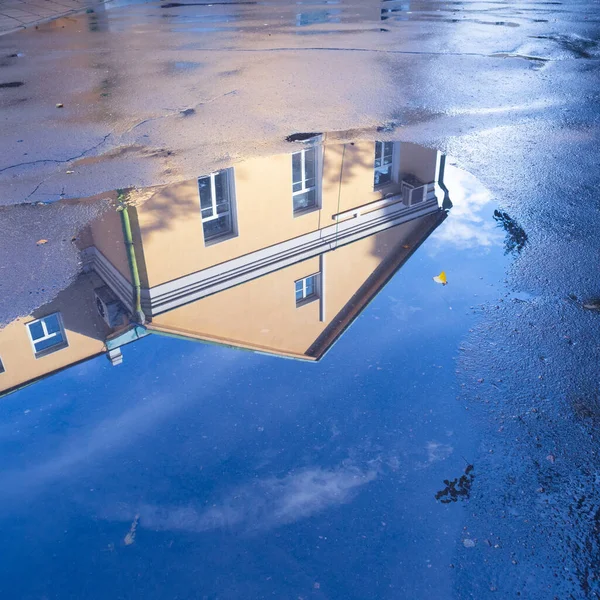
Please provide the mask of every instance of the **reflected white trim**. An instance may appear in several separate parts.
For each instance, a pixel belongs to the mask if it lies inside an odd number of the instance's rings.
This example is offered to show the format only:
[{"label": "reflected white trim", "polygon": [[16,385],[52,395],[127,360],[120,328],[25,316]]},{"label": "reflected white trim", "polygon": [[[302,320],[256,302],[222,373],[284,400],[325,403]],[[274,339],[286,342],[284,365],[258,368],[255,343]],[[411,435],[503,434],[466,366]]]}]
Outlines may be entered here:
[{"label": "reflected white trim", "polygon": [[150,303],[148,314],[155,316],[182,305],[275,271],[301,261],[311,258],[340,246],[374,234],[400,224],[440,210],[435,195],[432,200],[428,200],[413,207],[407,207],[399,201],[379,209],[298,237],[257,251],[156,286],[148,290]]},{"label": "reflected white trim", "polygon": [[[395,226],[440,210],[435,195],[428,193],[427,200],[411,207],[405,206],[397,196],[349,211],[352,217],[310,233],[274,245],[150,288],[141,288],[142,309],[147,316],[155,316],[199,299],[316,256]],[[83,251],[84,270],[94,270],[114,292],[131,314],[133,310],[133,286],[96,247],[90,247]],[[324,319],[325,303],[323,297],[320,317]],[[362,209],[368,209],[365,215],[361,213]]]}]

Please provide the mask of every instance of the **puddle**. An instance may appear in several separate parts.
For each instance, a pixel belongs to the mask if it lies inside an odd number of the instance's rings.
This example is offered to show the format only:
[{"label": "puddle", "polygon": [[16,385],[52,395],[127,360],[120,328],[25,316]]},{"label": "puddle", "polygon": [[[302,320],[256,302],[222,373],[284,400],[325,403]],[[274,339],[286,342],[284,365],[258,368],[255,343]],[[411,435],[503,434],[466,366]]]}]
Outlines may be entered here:
[{"label": "puddle", "polygon": [[[477,445],[462,409],[454,405],[454,362],[460,337],[480,318],[472,305],[496,297],[501,291],[495,287],[505,266],[504,232],[494,220],[495,205],[488,191],[435,150],[396,140],[336,142],[337,134],[290,134],[290,153],[252,158],[175,185],[105,194],[109,207],[75,234],[69,244],[80,252],[82,271],[48,302],[0,330],[5,419],[23,432],[36,427],[35,451],[47,456],[39,469],[5,464],[2,476],[16,499],[26,494],[35,505],[52,490],[72,485],[58,471],[78,472],[85,463],[101,459],[111,471],[110,481],[97,474],[84,502],[106,530],[107,557],[130,546],[145,554],[157,542],[148,537],[167,535],[170,549],[179,548],[181,536],[193,534],[208,542],[240,535],[246,549],[273,532],[287,545],[297,535],[312,535],[324,551],[342,530],[341,540],[372,564],[378,552],[350,542],[356,534],[344,526],[346,509],[361,511],[388,486],[406,488],[399,516],[393,494],[386,497],[363,535],[396,538],[420,511],[424,496],[430,504],[423,550],[413,552],[408,563],[445,570],[452,550],[439,541],[439,526],[456,532],[474,480],[472,460]],[[124,488],[145,490],[146,457],[153,456],[154,448],[170,446],[160,470],[182,469],[191,491],[163,495],[165,480],[154,474],[152,490],[131,493]],[[36,232],[38,260],[57,246],[52,230]],[[211,493],[206,486],[223,460],[237,462],[234,471],[223,472]],[[68,438],[68,446],[48,444],[48,426]],[[103,451],[107,445],[131,457],[119,466]],[[80,534],[69,533],[66,548],[86,544]],[[135,390],[135,402],[122,405],[124,390]],[[320,381],[317,389],[303,389],[301,381]],[[447,274],[447,286],[435,283],[441,270]],[[321,587],[333,585],[325,573],[319,574]],[[232,381],[246,391],[232,397]],[[249,444],[238,459],[234,447]],[[281,551],[268,547],[270,562]],[[217,589],[206,572],[207,590]],[[399,396],[382,391],[397,387]],[[308,416],[319,409],[319,422]],[[210,557],[204,567],[216,568]]]},{"label": "puddle", "polygon": [[[490,199],[475,180],[446,164],[446,158],[435,151],[400,141],[327,143],[327,135],[300,132],[286,138],[297,146],[295,153],[251,159],[194,180],[160,188],[112,192],[102,196],[111,206],[70,240],[80,249],[83,272],[49,304],[0,331],[0,352],[6,370],[1,382],[4,390],[12,390],[104,352],[113,364],[121,364],[123,346],[150,334],[215,343],[308,361],[321,360],[344,332],[422,244],[435,248],[446,242],[460,248],[498,246],[501,236],[491,217],[504,224],[512,246],[525,244],[508,214],[490,211],[486,223],[479,223],[479,207]],[[20,344],[35,326],[47,336],[40,353]],[[35,252],[51,253],[56,242],[49,229]],[[261,188],[263,173],[272,172],[269,191]],[[46,318],[54,319],[50,334],[43,323]],[[17,355],[9,349],[15,343],[25,352]],[[449,213],[453,216],[444,228]]]},{"label": "puddle", "polygon": [[202,66],[201,63],[190,61],[174,61],[169,67],[172,71],[176,72],[183,71],[193,71],[197,69]]},{"label": "puddle", "polygon": [[[459,269],[462,253],[501,254],[504,236],[496,221],[511,223],[509,215],[495,211],[491,196],[473,177],[452,166],[440,152],[409,143],[394,141],[357,141],[340,144],[334,140],[349,133],[295,133],[286,138],[294,147],[292,153],[246,160],[211,174],[170,186],[116,191],[100,195],[110,206],[65,241],[80,254],[82,272],[50,301],[0,330],[0,352],[4,368],[2,384],[6,394],[38,381],[43,385],[64,370],[88,360],[104,360],[120,366],[133,346],[144,338],[177,340],[177,344],[206,343],[307,362],[323,361],[362,313],[382,294],[401,328],[409,325],[408,315],[420,313],[423,293],[443,311],[461,310],[450,292],[440,292],[433,280],[441,268],[447,270],[450,290],[459,290],[472,275]],[[418,268],[416,295],[422,299],[404,305],[389,288],[412,262],[429,264]],[[52,229],[42,229],[35,231],[35,252],[60,260]],[[485,299],[488,284],[469,282],[472,298]],[[44,293],[38,286],[19,290],[20,296]],[[28,207],[43,216],[50,207]],[[263,185],[265,174],[269,173],[269,188]],[[382,126],[381,134],[394,130]]]}]

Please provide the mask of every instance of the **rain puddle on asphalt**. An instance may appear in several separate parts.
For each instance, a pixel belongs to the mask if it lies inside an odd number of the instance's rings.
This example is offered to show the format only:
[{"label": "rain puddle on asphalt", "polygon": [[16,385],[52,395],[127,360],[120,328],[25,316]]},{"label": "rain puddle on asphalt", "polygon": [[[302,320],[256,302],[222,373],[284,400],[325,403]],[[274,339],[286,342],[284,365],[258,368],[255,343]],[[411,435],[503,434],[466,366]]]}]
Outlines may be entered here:
[{"label": "rain puddle on asphalt", "polygon": [[[80,269],[69,286],[59,292],[42,289],[33,281],[27,290],[32,297],[46,293],[49,301],[6,325],[0,335],[0,354],[3,359],[2,391],[9,392],[82,361],[105,354],[113,365],[122,363],[125,346],[151,334],[222,344],[306,361],[319,361],[372,301],[408,262],[422,262],[418,279],[410,284],[416,299],[407,303],[394,300],[394,314],[400,321],[425,311],[427,321],[449,318],[445,311],[464,311],[462,290],[484,288],[497,280],[506,265],[501,253],[519,252],[527,241],[526,233],[505,213],[496,210],[489,193],[471,176],[450,165],[445,155],[415,144],[395,141],[362,141],[326,144],[327,135],[313,133],[290,136],[293,153],[249,159],[193,180],[155,188],[119,190],[103,194],[92,203],[100,214],[69,240],[79,254]],[[34,250],[41,258],[55,246],[51,222],[38,232]],[[471,261],[464,267],[465,258],[480,257],[488,273],[475,285]],[[428,312],[423,306],[425,297],[438,306]],[[54,205],[32,207],[41,216]],[[19,257],[11,267],[19,271]]]},{"label": "rain puddle on asphalt", "polygon": [[[508,256],[521,250],[527,236],[509,216],[498,211],[489,192],[439,152],[415,144],[390,140],[327,143],[327,134],[294,135],[291,153],[249,159],[194,179],[159,188],[120,190],[101,196],[102,211],[69,242],[80,252],[81,270],[66,289],[0,330],[3,466],[5,551],[2,575],[36,565],[38,578],[19,578],[24,597],[59,587],[66,598],[77,594],[78,580],[47,564],[47,552],[98,582],[87,598],[105,597],[114,569],[142,574],[120,580],[121,595],[147,597],[175,569],[177,596],[188,597],[200,589],[204,598],[318,597],[359,598],[450,596],[457,543],[463,550],[477,543],[461,530],[471,489],[478,476],[478,441],[469,413],[457,399],[456,368],[462,340],[477,321],[480,304],[499,299]],[[30,253],[52,253],[53,234],[42,229]],[[49,502],[53,506],[51,527],[42,520]],[[22,542],[34,529],[36,546]],[[55,205],[30,207],[40,215]],[[31,281],[30,297],[40,292]]]}]

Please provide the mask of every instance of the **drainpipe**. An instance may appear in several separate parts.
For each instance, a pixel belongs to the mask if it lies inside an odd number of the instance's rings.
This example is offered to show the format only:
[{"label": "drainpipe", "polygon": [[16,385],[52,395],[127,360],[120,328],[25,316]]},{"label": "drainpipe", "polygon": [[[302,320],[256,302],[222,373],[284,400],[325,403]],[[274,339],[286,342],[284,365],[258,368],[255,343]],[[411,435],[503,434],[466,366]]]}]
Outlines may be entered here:
[{"label": "drainpipe", "polygon": [[438,180],[438,184],[440,188],[444,191],[444,197],[442,207],[444,210],[449,211],[453,206],[449,196],[449,191],[444,182],[444,177],[446,158],[446,154],[441,154],[440,161]]},{"label": "drainpipe", "polygon": [[134,293],[134,312],[133,316],[134,320],[137,324],[144,325],[146,319],[141,306],[141,286],[133,241],[132,236],[127,204],[127,193],[123,190],[118,190],[118,194],[117,198],[118,204],[117,210],[120,214],[126,252],[127,254],[129,266]]}]

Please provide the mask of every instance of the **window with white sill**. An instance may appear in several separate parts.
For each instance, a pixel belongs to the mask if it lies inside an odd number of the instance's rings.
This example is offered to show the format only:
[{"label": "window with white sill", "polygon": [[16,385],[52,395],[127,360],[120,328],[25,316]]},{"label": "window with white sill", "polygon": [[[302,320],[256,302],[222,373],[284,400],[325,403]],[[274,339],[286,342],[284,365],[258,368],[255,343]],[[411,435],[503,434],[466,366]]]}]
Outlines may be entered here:
[{"label": "window with white sill", "polygon": [[295,281],[295,294],[296,306],[300,306],[314,300],[319,299],[320,277],[320,273],[316,273],[304,278]]},{"label": "window with white sill", "polygon": [[233,168],[229,168],[198,179],[202,225],[205,242],[213,242],[228,238],[236,234],[235,201],[234,195]]},{"label": "window with white sill", "polygon": [[293,209],[295,215],[318,207],[318,184],[317,180],[319,147],[313,146],[292,154],[292,187]]},{"label": "window with white sill", "polygon": [[393,170],[394,148],[394,142],[381,142],[377,141],[375,145],[374,172],[374,187],[377,188],[385,185],[393,181]]},{"label": "window with white sill", "polygon": [[40,357],[68,346],[67,340],[61,315],[57,312],[31,322],[26,325],[36,358]]}]

